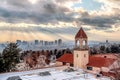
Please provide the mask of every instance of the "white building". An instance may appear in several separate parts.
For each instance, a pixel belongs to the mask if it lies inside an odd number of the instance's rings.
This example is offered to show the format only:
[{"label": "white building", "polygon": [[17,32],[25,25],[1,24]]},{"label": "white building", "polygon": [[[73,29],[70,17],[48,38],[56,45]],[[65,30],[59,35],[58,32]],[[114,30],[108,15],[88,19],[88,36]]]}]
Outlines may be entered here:
[{"label": "white building", "polygon": [[116,68],[120,68],[120,65],[118,63],[118,59],[113,58],[108,55],[106,58],[106,56],[102,57],[98,56],[93,56],[89,55],[88,48],[87,40],[88,38],[86,34],[81,27],[80,29],[76,35],[75,38],[75,48],[73,52],[73,54],[65,54],[58,59],[56,63],[58,65],[67,65],[65,64],[72,66],[74,66],[76,68],[81,68],[89,71],[90,72],[98,74],[97,73],[105,72],[109,72],[113,69]]}]

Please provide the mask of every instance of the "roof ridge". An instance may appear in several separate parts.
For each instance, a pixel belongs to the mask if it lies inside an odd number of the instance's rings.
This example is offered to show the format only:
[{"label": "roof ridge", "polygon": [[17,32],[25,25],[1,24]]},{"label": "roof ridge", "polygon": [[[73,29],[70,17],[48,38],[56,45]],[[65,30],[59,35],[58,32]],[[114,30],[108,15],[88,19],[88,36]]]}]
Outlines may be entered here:
[{"label": "roof ridge", "polygon": [[75,37],[76,38],[87,38],[87,36],[82,27],[81,27]]}]

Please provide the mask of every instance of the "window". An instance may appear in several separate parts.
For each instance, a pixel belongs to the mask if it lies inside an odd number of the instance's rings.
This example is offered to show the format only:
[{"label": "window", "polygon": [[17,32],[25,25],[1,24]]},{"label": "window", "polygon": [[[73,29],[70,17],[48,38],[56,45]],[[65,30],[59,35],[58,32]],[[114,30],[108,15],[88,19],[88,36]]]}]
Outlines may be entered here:
[{"label": "window", "polygon": [[86,42],[84,40],[83,42],[83,46],[85,46]]},{"label": "window", "polygon": [[70,64],[71,67],[73,67],[73,64]]},{"label": "window", "polygon": [[86,54],[84,54],[84,57],[86,57]]},{"label": "window", "polygon": [[63,61],[63,65],[66,65],[65,61],[64,63]]},{"label": "window", "polygon": [[77,59],[78,58],[78,54],[76,54]]},{"label": "window", "polygon": [[88,70],[92,70],[92,67],[88,66],[87,69]]}]

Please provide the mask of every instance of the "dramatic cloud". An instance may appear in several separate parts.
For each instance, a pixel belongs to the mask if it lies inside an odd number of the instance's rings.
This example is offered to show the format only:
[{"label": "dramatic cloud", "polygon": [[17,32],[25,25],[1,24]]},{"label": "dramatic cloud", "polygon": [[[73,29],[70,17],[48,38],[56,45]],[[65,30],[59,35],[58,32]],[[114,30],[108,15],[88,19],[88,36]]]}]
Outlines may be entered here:
[{"label": "dramatic cloud", "polygon": [[[80,4],[84,4],[82,0],[0,0],[0,31],[2,34],[2,31],[7,32],[13,31],[15,33],[15,32],[19,35],[20,32],[22,34],[20,35],[21,37],[23,32],[25,36],[31,35],[36,39],[35,33],[38,36],[42,34],[42,37],[45,36],[49,37],[47,39],[51,38],[50,37],[46,35],[51,34],[54,39],[58,37],[62,38],[73,39],[75,34],[79,29],[81,26],[87,31],[88,35],[92,37],[93,33],[91,32],[95,31],[99,33],[95,33],[97,37],[97,35],[106,37],[106,36],[103,35],[109,35],[106,33],[118,33],[116,32],[120,31],[120,1],[118,0],[92,0],[92,2],[94,2],[98,4],[102,3],[102,4],[99,9],[91,9],[86,6],[92,4],[88,4],[89,1],[84,1],[86,2],[84,6]],[[86,7],[91,10],[89,10],[85,9],[85,7]],[[71,34],[70,38],[67,36]],[[15,37],[15,36],[14,34],[14,38],[16,39],[19,37],[16,38]],[[9,36],[9,32],[7,35]],[[4,39],[8,39],[7,37]],[[99,6],[94,6],[97,7]]]},{"label": "dramatic cloud", "polygon": [[[71,10],[67,7],[54,1],[40,0],[35,4],[31,4],[29,1],[25,0],[20,1],[12,0],[7,0],[3,1],[3,5],[1,2],[0,12],[0,15],[1,19],[6,21],[7,22],[25,22],[30,23],[28,22],[32,23],[30,22],[37,23],[48,23],[55,22],[55,23],[59,21],[68,21],[72,19],[70,14],[68,13],[71,13]],[[72,0],[68,0],[70,1]],[[69,14],[66,14],[67,13]]]},{"label": "dramatic cloud", "polygon": [[[118,0],[101,0],[99,1],[105,4],[103,5],[102,5],[100,10],[96,10],[88,12],[88,11],[81,12],[83,13],[81,15],[78,19],[82,24],[89,25],[93,26],[94,28],[99,30],[103,30],[107,32],[108,31],[109,33],[109,29],[113,27],[111,26],[113,26],[117,24],[117,26],[120,26],[120,25],[118,25],[119,22],[120,24],[120,12],[119,14],[120,10],[120,1]],[[107,3],[111,3],[111,5],[110,5]],[[78,15],[80,15],[79,13]]]},{"label": "dramatic cloud", "polygon": [[102,15],[103,16],[96,15],[92,16],[90,15],[87,17],[81,17],[79,20],[81,21],[85,24],[93,26],[97,26],[94,28],[98,29],[102,29],[111,28],[112,26],[113,25],[120,22],[119,19],[120,21],[120,16],[119,18],[120,15],[104,16]]}]

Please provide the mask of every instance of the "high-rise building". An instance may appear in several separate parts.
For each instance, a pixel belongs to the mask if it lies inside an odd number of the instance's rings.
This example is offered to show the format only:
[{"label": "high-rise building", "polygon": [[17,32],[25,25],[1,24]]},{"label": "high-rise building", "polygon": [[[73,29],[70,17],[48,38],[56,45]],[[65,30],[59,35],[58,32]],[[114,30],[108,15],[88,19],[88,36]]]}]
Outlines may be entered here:
[{"label": "high-rise building", "polygon": [[29,42],[26,41],[23,41],[22,44],[25,45]]},{"label": "high-rise building", "polygon": [[16,40],[17,45],[18,44],[21,44],[21,40]]},{"label": "high-rise building", "polygon": [[43,40],[40,40],[40,44],[43,45]]},{"label": "high-rise building", "polygon": [[35,40],[35,44],[36,46],[39,42],[39,40]]},{"label": "high-rise building", "polygon": [[44,41],[44,45],[48,45],[48,41]]},{"label": "high-rise building", "polygon": [[56,45],[58,43],[56,39],[55,42]]},{"label": "high-rise building", "polygon": [[58,45],[61,45],[62,43],[62,39],[58,39]]}]

